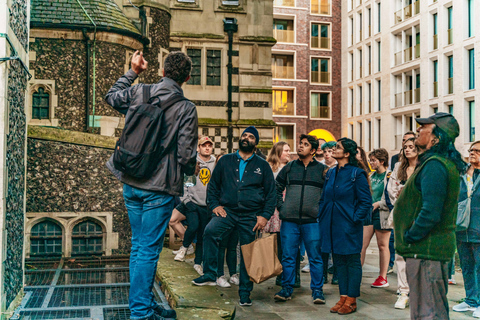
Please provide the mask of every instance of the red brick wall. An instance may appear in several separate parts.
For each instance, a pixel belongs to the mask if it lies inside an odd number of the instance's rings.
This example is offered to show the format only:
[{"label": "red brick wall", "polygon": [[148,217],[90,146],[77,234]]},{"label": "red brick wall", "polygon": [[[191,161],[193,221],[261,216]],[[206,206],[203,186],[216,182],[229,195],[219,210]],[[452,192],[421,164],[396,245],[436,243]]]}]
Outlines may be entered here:
[{"label": "red brick wall", "polygon": [[[341,9],[341,0],[330,0],[332,4],[331,8],[332,12],[332,16],[310,15],[310,0],[296,0],[296,8],[278,7],[274,7],[274,17],[281,17],[281,15],[295,15],[296,40],[296,44],[277,44],[272,48],[272,53],[279,53],[283,50],[295,51],[296,67],[296,80],[307,80],[307,82],[295,81],[283,81],[273,80],[273,87],[281,86],[296,87],[296,117],[273,116],[273,119],[278,123],[296,123],[296,128],[297,144],[300,134],[309,132],[315,129],[325,129],[331,132],[337,139],[340,138],[341,128]],[[310,120],[310,90],[327,91],[331,92],[332,120]],[[327,22],[331,23],[331,36],[332,38],[330,51],[318,50],[310,50],[310,34],[311,22]],[[331,57],[330,69],[331,75],[331,85],[315,85],[310,84],[310,56],[324,57],[322,56]],[[297,116],[307,116],[307,118],[302,118]]]}]

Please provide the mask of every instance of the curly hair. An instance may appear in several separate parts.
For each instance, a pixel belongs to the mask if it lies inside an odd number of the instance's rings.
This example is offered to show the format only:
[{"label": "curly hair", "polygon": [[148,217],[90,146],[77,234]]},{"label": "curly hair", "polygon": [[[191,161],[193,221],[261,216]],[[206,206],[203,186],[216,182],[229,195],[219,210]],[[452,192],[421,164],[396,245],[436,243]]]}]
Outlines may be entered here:
[{"label": "curly hair", "polygon": [[467,167],[467,163],[463,159],[461,155],[455,147],[454,143],[454,139],[450,138],[450,136],[441,129],[436,126],[433,129],[432,134],[438,138],[439,142],[419,156],[418,167],[422,164],[432,156],[437,155],[444,157],[447,159],[452,161],[460,174],[465,174]]},{"label": "curly hair", "polygon": [[387,150],[383,148],[377,148],[379,149],[375,149],[369,153],[369,158],[373,156],[381,162],[383,167],[388,167],[388,163],[389,155]]},{"label": "curly hair", "polygon": [[164,68],[165,76],[171,79],[180,84],[184,83],[187,79],[190,74],[192,67],[192,62],[189,56],[183,52],[179,51],[175,51],[168,54],[165,60],[164,64]]}]

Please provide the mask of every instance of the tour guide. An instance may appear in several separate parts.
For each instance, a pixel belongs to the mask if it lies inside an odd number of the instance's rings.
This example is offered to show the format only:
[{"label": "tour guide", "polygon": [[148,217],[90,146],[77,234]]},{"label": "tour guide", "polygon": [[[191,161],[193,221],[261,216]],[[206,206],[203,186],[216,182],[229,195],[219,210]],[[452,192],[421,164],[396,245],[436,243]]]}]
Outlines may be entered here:
[{"label": "tour guide", "polygon": [[[275,182],[273,174],[269,164],[255,153],[255,147],[259,141],[258,131],[254,126],[250,126],[243,132],[239,142],[239,151],[221,157],[212,175],[207,192],[207,204],[215,215],[207,226],[204,233],[204,275],[193,280],[194,284],[200,286],[208,285],[215,286],[216,284],[219,246],[222,239],[231,233],[233,229],[238,229],[240,245],[249,244],[255,240],[255,231],[263,229],[274,212],[276,203]],[[250,293],[253,288],[253,284],[249,279],[242,256],[241,255],[240,272],[240,283],[239,287],[240,305],[245,306],[251,306]]]},{"label": "tour guide", "polygon": [[410,310],[412,319],[449,319],[447,294],[448,286],[448,264],[455,252],[455,237],[456,219],[460,180],[460,173],[464,172],[466,165],[454,145],[455,138],[459,135],[459,126],[453,115],[446,113],[436,113],[430,117],[415,119],[421,125],[417,130],[418,134],[415,143],[419,148],[421,153],[419,157],[417,168],[406,184],[395,204],[394,213],[402,213],[394,216],[395,240],[395,248],[400,256],[406,257],[406,268],[407,278],[410,288]]}]

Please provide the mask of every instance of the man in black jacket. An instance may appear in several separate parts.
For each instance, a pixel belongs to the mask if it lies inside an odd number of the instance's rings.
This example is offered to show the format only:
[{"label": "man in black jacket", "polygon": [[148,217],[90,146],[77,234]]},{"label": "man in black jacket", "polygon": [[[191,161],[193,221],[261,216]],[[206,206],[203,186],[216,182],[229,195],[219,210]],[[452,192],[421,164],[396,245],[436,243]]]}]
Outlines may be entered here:
[{"label": "man in black jacket", "polygon": [[[198,126],[196,106],[187,99],[176,103],[164,111],[164,134],[159,138],[163,147],[169,151],[164,153],[151,177],[141,179],[130,176],[115,169],[111,157],[107,166],[118,179],[124,183],[123,193],[132,231],[132,245],[130,259],[130,281],[129,304],[132,320],[153,320],[176,317],[175,311],[162,309],[155,301],[152,289],[159,255],[162,249],[163,239],[173,210],[174,198],[183,194],[183,173],[190,175],[196,171],[196,151],[198,136]],[[123,115],[142,104],[144,100],[142,84],[131,86],[140,73],[147,69],[147,64],[142,53],[137,51],[132,58],[132,68],[116,82],[106,95],[106,102]],[[159,83],[151,85],[150,96],[160,102],[168,101],[175,95],[184,95],[180,85],[189,80],[191,68],[191,59],[183,52],[172,52],[166,57],[164,67],[164,76]]]},{"label": "man in black jacket", "polygon": [[[318,146],[318,141],[314,136],[302,134],[297,152],[299,159],[291,162],[282,168],[277,177],[276,181],[277,207],[282,224],[280,232],[282,247],[282,261],[283,273],[282,290],[274,296],[276,301],[286,301],[291,299],[295,277],[295,263],[299,250],[300,242],[304,242],[310,265],[312,298],[315,304],[325,304],[325,299],[323,293],[323,263],[320,248],[320,235],[317,219],[319,208],[319,204],[324,182],[324,171],[329,167],[313,159]],[[283,200],[283,194],[286,188],[285,200]]]},{"label": "man in black jacket", "polygon": [[[263,229],[274,212],[276,203],[274,178],[272,170],[267,162],[254,153],[255,147],[259,141],[259,135],[255,127],[249,126],[243,133],[240,139],[238,152],[223,156],[219,161],[210,180],[207,193],[207,204],[215,215],[205,229],[204,238],[204,275],[192,281],[194,285],[202,286],[207,285],[216,286],[219,244],[235,227],[239,233],[240,245],[249,244],[255,240],[255,231]],[[240,267],[240,284],[239,288],[240,306],[251,306],[250,293],[253,288],[253,283],[249,279],[242,256]]]}]

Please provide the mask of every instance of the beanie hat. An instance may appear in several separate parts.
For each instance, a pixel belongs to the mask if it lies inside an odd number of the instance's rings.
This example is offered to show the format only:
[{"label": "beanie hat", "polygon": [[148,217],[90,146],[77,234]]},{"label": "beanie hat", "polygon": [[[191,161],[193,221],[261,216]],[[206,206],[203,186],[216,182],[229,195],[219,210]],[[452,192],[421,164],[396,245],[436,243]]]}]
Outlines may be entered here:
[{"label": "beanie hat", "polygon": [[248,127],[243,131],[242,136],[245,133],[250,133],[254,135],[256,140],[256,146],[259,142],[259,135],[257,130],[254,126],[250,126]]}]

